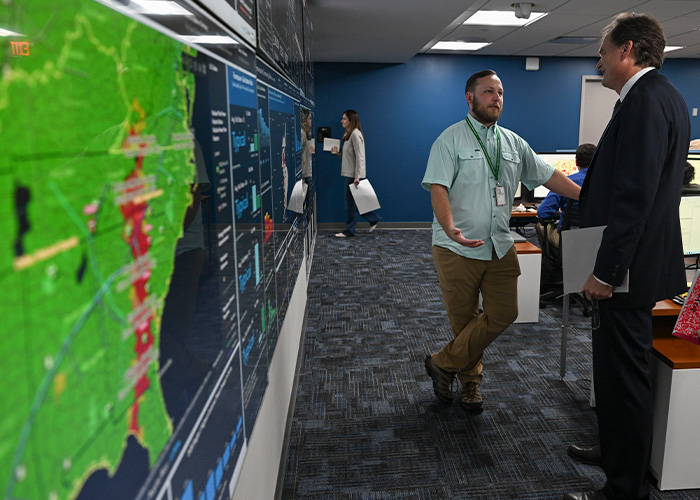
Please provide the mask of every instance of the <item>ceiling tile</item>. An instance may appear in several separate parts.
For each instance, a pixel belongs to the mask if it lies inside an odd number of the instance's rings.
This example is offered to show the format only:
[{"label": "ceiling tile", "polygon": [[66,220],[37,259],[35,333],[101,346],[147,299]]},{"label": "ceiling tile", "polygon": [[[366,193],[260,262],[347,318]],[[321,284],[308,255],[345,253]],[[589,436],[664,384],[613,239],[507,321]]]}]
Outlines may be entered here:
[{"label": "ceiling tile", "polygon": [[562,36],[599,37],[602,29],[619,13],[625,11],[649,12],[661,20],[670,44],[687,46],[689,48],[667,54],[669,58],[684,57],[700,58],[695,46],[700,45],[700,0],[535,0],[535,11],[548,11],[548,16],[528,26],[518,28],[462,26],[462,21],[478,10],[511,10],[512,0],[442,0],[428,3],[423,0],[306,0],[314,25],[315,60],[346,62],[404,62],[441,39],[493,42],[479,54],[507,55],[555,55],[581,57],[597,57],[598,42],[582,47],[549,43],[553,39]]}]

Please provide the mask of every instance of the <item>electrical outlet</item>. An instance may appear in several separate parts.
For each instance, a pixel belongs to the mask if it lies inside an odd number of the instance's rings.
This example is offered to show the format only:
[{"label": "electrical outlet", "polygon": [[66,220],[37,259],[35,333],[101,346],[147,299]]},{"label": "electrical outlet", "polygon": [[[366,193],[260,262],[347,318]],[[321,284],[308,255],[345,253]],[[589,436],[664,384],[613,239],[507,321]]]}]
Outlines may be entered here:
[{"label": "electrical outlet", "polygon": [[692,116],[694,117],[698,116],[698,108],[692,108]]}]

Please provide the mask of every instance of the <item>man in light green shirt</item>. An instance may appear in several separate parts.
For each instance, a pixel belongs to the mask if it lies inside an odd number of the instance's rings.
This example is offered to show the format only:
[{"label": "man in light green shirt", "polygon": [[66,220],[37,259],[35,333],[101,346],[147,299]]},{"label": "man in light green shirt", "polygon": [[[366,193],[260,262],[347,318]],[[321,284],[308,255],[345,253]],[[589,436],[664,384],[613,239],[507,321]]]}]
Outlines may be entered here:
[{"label": "man in light green shirt", "polygon": [[[433,229],[433,254],[447,311],[455,338],[436,353],[425,358],[425,366],[439,401],[452,403],[451,384],[456,375],[462,384],[461,406],[467,411],[482,412],[481,382],[483,350],[517,318],[517,280],[520,270],[509,225],[514,193],[520,181],[530,189],[543,184],[552,191],[577,200],[580,187],[538,157],[524,140],[514,133],[496,125],[503,107],[503,87],[495,71],[485,70],[471,75],[464,89],[470,112],[466,119],[447,128],[433,144],[422,186],[430,192],[434,214]],[[478,312],[480,293],[483,299],[483,313]]]}]

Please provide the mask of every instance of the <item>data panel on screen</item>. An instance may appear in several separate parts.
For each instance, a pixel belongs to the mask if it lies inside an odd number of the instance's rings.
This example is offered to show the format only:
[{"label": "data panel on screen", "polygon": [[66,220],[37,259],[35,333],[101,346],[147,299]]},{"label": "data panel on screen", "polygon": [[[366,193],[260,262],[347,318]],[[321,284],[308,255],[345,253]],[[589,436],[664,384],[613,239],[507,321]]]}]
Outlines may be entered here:
[{"label": "data panel on screen", "polygon": [[700,196],[682,196],[679,211],[681,226],[683,246],[683,251],[686,256],[696,255],[700,255]]},{"label": "data panel on screen", "polygon": [[268,384],[268,366],[299,270],[310,215],[288,209],[291,187],[300,174],[299,97],[284,80],[259,83],[256,56],[246,45],[210,47],[184,42],[172,30],[199,27],[206,33],[226,32],[204,13],[192,9],[183,23],[163,19],[164,26],[141,10],[110,2],[27,0],[0,9],[0,27],[16,34],[0,39],[7,48],[26,43],[26,51],[5,51],[0,92],[0,128],[4,139],[0,168],[0,220],[6,243],[0,246],[0,283],[5,387],[0,418],[0,488],[3,498],[93,499],[105,498],[206,500],[230,497]]},{"label": "data panel on screen", "polygon": [[[575,153],[538,153],[538,156],[546,162],[562,172],[568,176],[578,171],[576,164]],[[538,186],[533,191],[535,199],[544,199],[550,191],[544,186]]]},{"label": "data panel on screen", "polygon": [[256,12],[256,0],[192,0],[196,3],[199,3],[207,8],[212,12],[228,26],[249,43],[254,46],[256,45],[256,27],[257,23]]},{"label": "data panel on screen", "polygon": [[305,80],[305,62],[310,63],[310,59],[305,61],[305,42],[310,42],[311,38],[304,35],[305,29],[310,29],[310,21],[303,15],[304,9],[301,0],[257,0],[258,40],[258,47],[271,63],[276,68],[288,78],[300,89],[305,89],[306,85]]}]

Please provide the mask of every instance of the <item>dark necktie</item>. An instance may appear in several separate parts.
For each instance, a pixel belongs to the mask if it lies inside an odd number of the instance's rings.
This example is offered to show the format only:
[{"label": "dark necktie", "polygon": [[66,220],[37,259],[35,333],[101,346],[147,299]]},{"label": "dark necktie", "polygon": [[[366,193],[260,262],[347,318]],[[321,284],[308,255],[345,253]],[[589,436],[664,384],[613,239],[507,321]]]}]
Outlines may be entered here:
[{"label": "dark necktie", "polygon": [[615,104],[614,106],[613,113],[614,114],[617,110],[621,103],[622,102],[618,99]]}]

